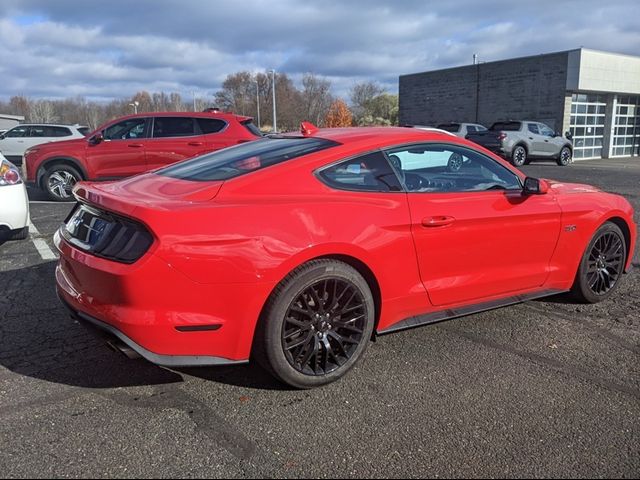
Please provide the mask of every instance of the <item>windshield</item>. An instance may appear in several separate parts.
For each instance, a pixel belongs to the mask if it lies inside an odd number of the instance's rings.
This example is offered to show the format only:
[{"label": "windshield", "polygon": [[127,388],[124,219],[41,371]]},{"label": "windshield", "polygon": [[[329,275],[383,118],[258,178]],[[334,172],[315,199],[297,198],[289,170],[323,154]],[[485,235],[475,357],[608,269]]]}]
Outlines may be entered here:
[{"label": "windshield", "polygon": [[179,179],[197,181],[210,181],[230,179],[253,171],[316,152],[338,145],[336,142],[317,138],[281,137],[279,138],[265,138],[225,149],[188,160],[157,171],[156,174]]},{"label": "windshield", "polygon": [[453,133],[455,133],[459,131],[460,125],[461,124],[451,123],[449,124],[441,124],[437,126],[437,128]]}]

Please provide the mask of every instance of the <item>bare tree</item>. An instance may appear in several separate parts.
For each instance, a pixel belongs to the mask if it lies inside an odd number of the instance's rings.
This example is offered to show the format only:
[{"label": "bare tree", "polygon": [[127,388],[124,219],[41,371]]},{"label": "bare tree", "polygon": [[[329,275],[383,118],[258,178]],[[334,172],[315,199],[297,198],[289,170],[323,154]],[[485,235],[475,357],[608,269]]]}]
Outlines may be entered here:
[{"label": "bare tree", "polygon": [[372,100],[376,97],[384,93],[384,88],[375,82],[365,82],[359,83],[353,86],[350,91],[350,98],[352,110],[356,121],[367,114]]},{"label": "bare tree", "polygon": [[320,127],[334,99],[331,93],[331,82],[327,80],[310,73],[304,75],[302,82],[303,88],[301,95],[301,118],[313,122]]},{"label": "bare tree", "polygon": [[30,113],[28,119],[30,122],[41,123],[53,123],[57,121],[58,117],[55,112],[54,104],[48,100],[39,100],[30,104]]}]

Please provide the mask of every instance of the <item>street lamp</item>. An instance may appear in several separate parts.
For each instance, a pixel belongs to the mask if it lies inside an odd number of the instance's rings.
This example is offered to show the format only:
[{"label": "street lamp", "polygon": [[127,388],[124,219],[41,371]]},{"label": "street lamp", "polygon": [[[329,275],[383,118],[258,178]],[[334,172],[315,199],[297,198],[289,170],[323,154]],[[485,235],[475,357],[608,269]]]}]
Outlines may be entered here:
[{"label": "street lamp", "polygon": [[256,93],[257,117],[258,129],[260,129],[260,114],[259,95],[259,85],[258,78],[256,75]]},{"label": "street lamp", "polygon": [[277,123],[276,106],[275,85],[275,70],[271,68],[270,72],[272,75],[272,86],[273,108],[273,132],[277,134]]},{"label": "street lamp", "polygon": [[138,112],[137,107],[138,109],[139,104],[139,101],[133,101],[135,102],[129,103],[129,106],[133,106],[134,108],[134,113],[137,114]]}]

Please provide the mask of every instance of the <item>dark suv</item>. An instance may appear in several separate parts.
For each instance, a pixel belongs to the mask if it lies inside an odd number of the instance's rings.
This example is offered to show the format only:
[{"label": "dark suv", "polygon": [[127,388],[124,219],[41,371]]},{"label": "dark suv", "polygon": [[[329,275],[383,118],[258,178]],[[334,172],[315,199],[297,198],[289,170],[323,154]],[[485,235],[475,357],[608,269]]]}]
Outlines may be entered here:
[{"label": "dark suv", "polygon": [[226,147],[254,140],[262,136],[252,122],[252,118],[221,112],[155,112],[122,117],[103,125],[84,138],[40,145],[28,149],[25,153],[24,163],[28,182],[44,190],[52,200],[70,200],[72,187],[80,180],[112,180],[130,176]]}]

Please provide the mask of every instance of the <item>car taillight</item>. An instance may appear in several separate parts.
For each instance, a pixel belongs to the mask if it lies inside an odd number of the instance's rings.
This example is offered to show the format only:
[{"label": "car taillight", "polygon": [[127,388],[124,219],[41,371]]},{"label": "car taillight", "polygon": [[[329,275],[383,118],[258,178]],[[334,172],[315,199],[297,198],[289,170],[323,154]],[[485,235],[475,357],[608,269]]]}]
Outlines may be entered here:
[{"label": "car taillight", "polygon": [[0,186],[14,185],[22,183],[21,177],[19,172],[17,168],[8,162],[3,159],[0,163]]},{"label": "car taillight", "polygon": [[105,212],[80,203],[72,212],[61,228],[60,232],[65,239],[77,248],[88,252],[99,257],[123,263],[133,263],[145,254],[153,242],[153,237],[147,229],[141,224],[132,220]]},{"label": "car taillight", "polygon": [[497,137],[498,140],[501,141],[505,139],[506,139],[507,135],[505,132],[500,132]]}]

